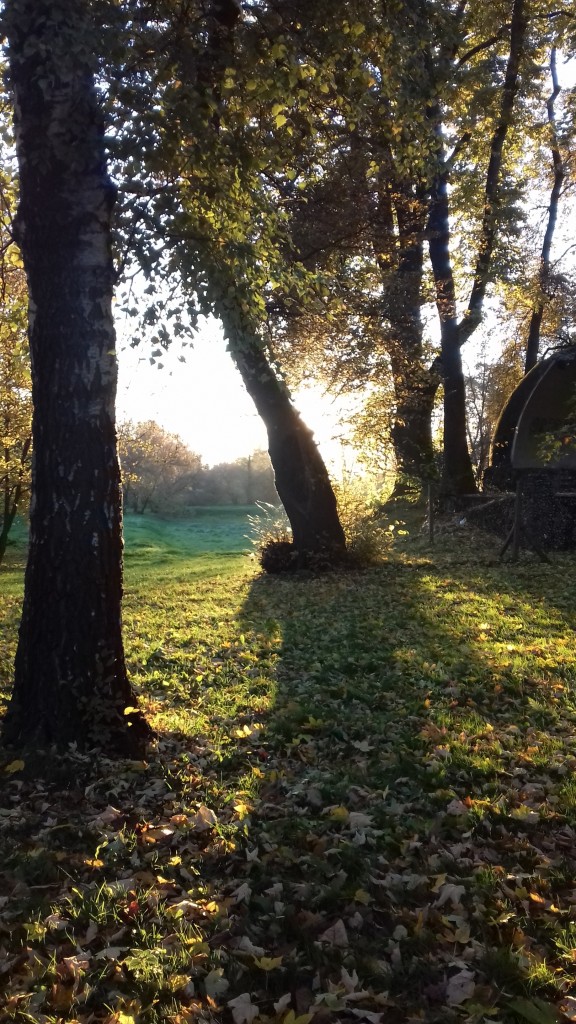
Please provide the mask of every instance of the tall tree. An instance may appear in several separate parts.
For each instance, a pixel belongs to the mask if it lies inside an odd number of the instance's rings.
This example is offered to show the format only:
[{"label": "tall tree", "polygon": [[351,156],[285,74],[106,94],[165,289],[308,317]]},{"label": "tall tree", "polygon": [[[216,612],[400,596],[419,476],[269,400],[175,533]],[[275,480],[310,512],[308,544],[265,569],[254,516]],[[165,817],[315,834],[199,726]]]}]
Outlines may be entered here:
[{"label": "tall tree", "polygon": [[[273,185],[274,174],[283,166],[292,146],[288,132],[278,135],[288,119],[281,111],[291,76],[304,84],[309,73],[291,60],[283,37],[274,38],[268,5],[255,5],[253,18],[242,20],[235,0],[220,0],[204,9],[195,3],[174,11],[168,2],[146,24],[147,40],[141,48],[152,62],[150,77],[126,75],[117,93],[118,101],[140,109],[147,90],[154,88],[154,129],[140,147],[136,166],[132,149],[120,156],[138,169],[131,182],[132,198],[141,215],[134,257],[144,267],[180,276],[185,291],[202,313],[215,315],[223,322],[231,355],[266,426],[277,488],[292,527],[294,544],[303,561],[324,551],[336,561],[345,554],[345,540],[329,475],[311,433],[295,409],[284,381],[272,361],[266,338],[266,305],[273,278],[285,278],[288,287],[296,288],[304,275],[301,264],[293,268],[284,253],[289,242],[284,205]],[[298,93],[298,105],[305,110],[306,88]],[[241,36],[239,56],[236,51],[238,32]],[[260,85],[267,90],[263,101]]]},{"label": "tall tree", "polygon": [[16,145],[20,174],[20,202],[15,226],[29,287],[29,334],[32,365],[34,452],[29,556],[26,570],[24,604],[16,660],[14,689],[2,732],[5,744],[66,747],[70,743],[133,755],[141,753],[151,731],[139,711],[126,672],[121,633],[122,557],[120,482],[114,419],[116,379],[115,338],[111,310],[113,275],[109,233],[115,192],[107,176],[101,111],[94,83],[97,15],[89,0],[6,0],[4,25],[9,45],[10,84],[14,100]]},{"label": "tall tree", "polygon": [[567,152],[569,140],[573,142],[574,132],[573,124],[562,132],[557,124],[556,103],[561,93],[557,67],[557,49],[552,45],[549,62],[551,90],[546,102],[549,150],[551,159],[551,172],[552,180],[544,234],[543,238],[538,271],[537,293],[530,319],[526,345],[525,368],[527,374],[537,363],[539,354],[542,325],[547,306],[553,299],[557,283],[553,281],[552,264],[552,249],[562,191],[567,172]]},{"label": "tall tree", "polygon": [[200,455],[192,451],[180,437],[163,429],[155,422],[151,420],[138,423],[128,421],[120,424],[118,430],[119,453],[121,459],[124,508],[143,515],[146,511],[161,512],[174,512],[189,500],[190,493],[202,472],[202,461]]}]

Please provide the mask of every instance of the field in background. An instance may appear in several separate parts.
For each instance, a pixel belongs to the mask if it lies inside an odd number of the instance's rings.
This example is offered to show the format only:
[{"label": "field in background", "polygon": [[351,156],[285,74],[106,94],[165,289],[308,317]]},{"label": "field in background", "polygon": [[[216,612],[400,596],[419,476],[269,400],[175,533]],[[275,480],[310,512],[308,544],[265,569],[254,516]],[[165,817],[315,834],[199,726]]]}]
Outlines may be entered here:
[{"label": "field in background", "polygon": [[[238,1024],[491,1024],[551,1024],[576,1017],[576,733],[575,556],[555,555],[550,566],[525,553],[516,567],[497,562],[494,543],[463,533],[441,535],[431,551],[419,535],[402,537],[379,568],[320,577],[264,578],[242,553],[244,526],[232,515],[185,523],[144,519],[127,523],[125,639],[130,672],[159,741],[147,762],[116,762],[73,755],[71,771],[59,763],[44,778],[26,774],[26,765],[0,763],[0,1011],[13,1023],[199,1024],[220,1019]],[[16,617],[9,593],[22,576],[14,563],[0,578],[0,642],[5,660],[14,652]],[[204,530],[218,520],[218,552]]]},{"label": "field in background", "polygon": [[256,506],[232,506],[228,507],[199,507],[191,510],[186,518],[164,519],[160,517],[126,514],[124,520],[126,558],[132,559],[145,553],[154,556],[154,553],[190,557],[200,553],[225,554],[236,554],[247,551],[251,546],[248,538],[249,526],[248,515],[256,511]]}]

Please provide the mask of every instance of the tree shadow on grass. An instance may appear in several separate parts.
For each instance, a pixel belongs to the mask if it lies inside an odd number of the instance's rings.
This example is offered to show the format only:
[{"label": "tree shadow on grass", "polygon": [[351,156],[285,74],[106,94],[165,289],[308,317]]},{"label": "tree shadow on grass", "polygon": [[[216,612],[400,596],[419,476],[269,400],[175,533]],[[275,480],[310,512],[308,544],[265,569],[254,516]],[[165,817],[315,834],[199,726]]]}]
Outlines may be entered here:
[{"label": "tree shadow on grass", "polygon": [[[522,570],[478,566],[455,575],[431,563],[400,560],[374,570],[307,579],[258,578],[252,585],[239,621],[242,631],[260,636],[267,646],[280,637],[275,702],[257,738],[266,760],[262,791],[250,835],[257,850],[267,850],[262,866],[251,872],[262,894],[280,877],[284,902],[282,936],[296,946],[301,972],[308,961],[308,986],[325,991],[337,983],[338,968],[355,969],[374,995],[385,986],[394,1005],[386,1010],[393,1021],[424,1011],[426,1020],[449,1019],[463,992],[487,1008],[539,989],[545,997],[556,989],[564,968],[562,946],[554,937],[557,908],[571,898],[576,789],[569,779],[576,762],[574,684],[576,663],[553,576],[540,580],[540,602]],[[564,651],[568,662],[559,666],[553,654]]]},{"label": "tree shadow on grass", "polygon": [[[91,991],[85,1011],[136,999],[142,1023],[167,1019],[198,999],[210,1014],[208,978],[213,970],[230,985],[213,1003],[248,992],[260,1013],[273,1019],[314,1010],[320,1023],[363,1019],[450,1021],[472,1004],[512,1021],[514,998],[555,1000],[567,976],[562,958],[576,941],[569,911],[575,868],[570,824],[575,811],[573,716],[568,686],[575,668],[551,577],[540,581],[541,602],[517,570],[447,565],[440,559],[398,560],[372,570],[307,578],[251,578],[230,568],[219,581],[210,578],[207,565],[181,560],[171,574],[136,579],[125,608],[126,629],[133,676],[159,726],[160,748],[147,764],[101,762],[85,765],[61,789],[8,772],[1,804],[5,855],[0,882],[10,899],[0,910],[0,927],[10,969],[0,977],[10,996],[22,996],[27,1012],[55,1012],[64,995],[49,966],[88,951]],[[195,995],[175,993],[171,979],[183,973],[193,979]],[[80,985],[61,1019],[79,1018]],[[551,655],[562,648],[568,660],[559,673]],[[57,920],[45,925],[52,901],[58,904]],[[278,1012],[272,1002],[290,996]],[[29,948],[33,959],[17,960]],[[88,940],[94,919],[99,931]]]}]

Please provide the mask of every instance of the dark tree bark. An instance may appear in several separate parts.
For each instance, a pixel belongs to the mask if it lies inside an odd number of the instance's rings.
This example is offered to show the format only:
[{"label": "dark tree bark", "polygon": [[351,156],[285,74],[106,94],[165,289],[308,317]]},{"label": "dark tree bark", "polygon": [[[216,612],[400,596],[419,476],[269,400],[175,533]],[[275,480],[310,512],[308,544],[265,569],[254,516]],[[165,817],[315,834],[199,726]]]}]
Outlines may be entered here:
[{"label": "dark tree bark", "polygon": [[26,572],[24,604],[16,660],[14,689],[2,736],[8,746],[96,747],[129,756],[141,754],[151,733],[141,714],[134,709],[135,697],[127,677],[121,635],[122,556],[120,481],[114,418],[116,382],[115,336],[111,312],[113,273],[110,246],[110,223],[114,194],[106,172],[101,115],[93,80],[94,27],[88,0],[10,0],[6,4],[5,25],[9,43],[10,80],[14,98],[16,142],[20,173],[21,197],[16,226],[29,286],[29,323],[34,411],[30,549]]},{"label": "dark tree bark", "polygon": [[432,412],[440,378],[425,365],[424,356],[422,316],[422,289],[426,211],[425,194],[396,180],[379,199],[378,221],[390,238],[395,238],[395,248],[388,259],[395,264],[392,274],[384,257],[378,255],[383,242],[376,237],[374,241],[383,281],[384,316],[387,322],[386,345],[390,360],[396,401],[391,433],[397,470],[392,499],[418,491],[424,496],[423,482],[431,478],[433,470]]},{"label": "dark tree bark", "polygon": [[466,401],[465,383],[461,354],[459,325],[457,319],[455,289],[450,254],[450,240],[447,178],[445,174],[437,180],[432,191],[428,226],[430,259],[436,288],[436,299],[441,331],[441,344],[440,367],[444,388],[444,454],[441,487],[442,498],[476,492],[476,485],[467,440]]},{"label": "dark tree bark", "polygon": [[484,205],[473,284],[464,317],[458,322],[453,273],[450,252],[448,174],[441,136],[441,111],[437,103],[427,112],[437,131],[439,163],[443,166],[432,186],[430,198],[430,213],[428,225],[430,257],[436,289],[436,301],[441,327],[441,350],[440,363],[444,386],[444,459],[441,495],[446,498],[477,491],[467,443],[466,416],[466,390],[462,365],[461,348],[474,332],[481,321],[499,220],[499,195],[504,145],[512,120],[519,79],[520,62],[524,49],[528,19],[526,0],[512,0],[509,53],[501,97],[499,116],[491,140],[484,196]]},{"label": "dark tree bark", "polygon": [[274,372],[258,339],[245,335],[239,336],[234,327],[225,324],[231,343],[232,355],[246,387],[267,430],[270,457],[275,475],[275,485],[292,529],[294,547],[303,565],[316,556],[327,556],[332,563],[344,558],[346,550],[345,536],[339,519],[336,500],[326,467],[309,428],[305,425],[291,401],[287,389]]},{"label": "dark tree bark", "polygon": [[529,327],[525,360],[525,374],[537,364],[539,352],[541,327],[550,286],[550,255],[557,220],[559,201],[565,176],[565,167],[556,130],[555,102],[561,90],[557,75],[556,48],[552,47],[550,61],[550,70],[552,82],[552,90],[547,102],[547,115],[550,132],[550,144],[553,176],[546,227],[542,247],[539,277],[540,295],[532,312]]}]

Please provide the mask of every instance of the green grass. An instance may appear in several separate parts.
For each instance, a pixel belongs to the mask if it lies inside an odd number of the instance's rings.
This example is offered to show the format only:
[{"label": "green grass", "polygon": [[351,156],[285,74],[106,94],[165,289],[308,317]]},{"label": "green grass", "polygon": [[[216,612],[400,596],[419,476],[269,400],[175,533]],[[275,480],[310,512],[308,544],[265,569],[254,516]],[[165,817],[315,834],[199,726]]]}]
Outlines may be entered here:
[{"label": "green grass", "polygon": [[[6,1019],[153,1024],[213,1019],[294,1022],[349,1022],[553,1021],[564,999],[576,995],[575,881],[576,873],[576,681],[574,556],[556,555],[549,566],[526,554],[516,566],[498,563],[491,542],[448,530],[431,552],[413,529],[377,568],[322,577],[262,578],[246,557],[241,514],[210,511],[186,523],[133,518],[127,521],[125,639],[130,672],[158,735],[157,749],[142,763],[73,758],[72,779],[65,784],[4,770],[0,807],[0,991]],[[2,680],[6,690],[14,644],[22,559],[14,549],[1,579]]]}]

